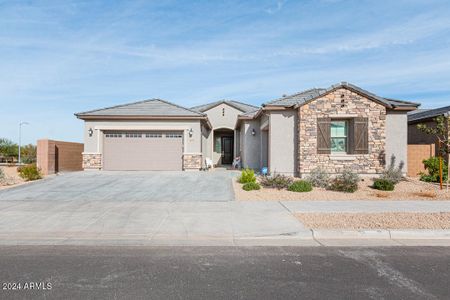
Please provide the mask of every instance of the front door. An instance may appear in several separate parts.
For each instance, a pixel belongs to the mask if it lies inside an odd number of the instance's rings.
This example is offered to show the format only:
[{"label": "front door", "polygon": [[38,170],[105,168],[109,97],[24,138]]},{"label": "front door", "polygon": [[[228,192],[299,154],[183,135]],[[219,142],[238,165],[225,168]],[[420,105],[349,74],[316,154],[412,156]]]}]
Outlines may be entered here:
[{"label": "front door", "polygon": [[221,163],[224,164],[232,164],[233,158],[233,137],[228,136],[224,136],[223,138],[222,136],[222,150]]}]

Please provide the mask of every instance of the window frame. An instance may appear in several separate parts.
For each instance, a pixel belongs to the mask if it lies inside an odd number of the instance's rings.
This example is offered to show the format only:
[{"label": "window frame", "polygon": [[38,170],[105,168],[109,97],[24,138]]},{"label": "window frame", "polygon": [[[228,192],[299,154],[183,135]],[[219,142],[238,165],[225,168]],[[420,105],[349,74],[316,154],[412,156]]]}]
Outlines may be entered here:
[{"label": "window frame", "polygon": [[[349,134],[350,130],[350,123],[351,123],[349,119],[333,118],[330,121],[330,154],[333,155],[346,155],[350,153],[350,144],[349,142],[350,138]],[[333,123],[341,123],[343,122],[344,124],[344,136],[333,136],[333,131],[332,129]],[[334,151],[333,148],[333,140],[335,140],[336,139],[344,139],[345,141],[345,150],[343,151]]]}]

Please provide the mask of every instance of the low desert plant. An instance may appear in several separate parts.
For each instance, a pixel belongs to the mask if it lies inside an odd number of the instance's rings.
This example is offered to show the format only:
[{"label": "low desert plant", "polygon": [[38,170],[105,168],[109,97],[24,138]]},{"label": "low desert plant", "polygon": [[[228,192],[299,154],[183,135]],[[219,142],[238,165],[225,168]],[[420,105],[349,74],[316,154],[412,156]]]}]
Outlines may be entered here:
[{"label": "low desert plant", "polygon": [[289,191],[296,192],[308,192],[312,191],[312,184],[309,182],[304,180],[300,180],[292,183],[288,188]]},{"label": "low desert plant", "polygon": [[20,177],[27,181],[31,181],[41,179],[42,177],[41,173],[39,169],[36,165],[37,164],[31,164],[29,165],[18,167],[17,171],[19,172]]},{"label": "low desert plant", "polygon": [[[430,182],[439,182],[440,180],[440,172],[439,170],[440,166],[440,162],[438,157],[431,157],[431,158],[424,160],[423,161],[424,166],[427,171],[427,173],[420,173],[420,179],[421,181]],[[448,171],[448,166],[446,162],[444,162],[443,165],[443,181],[447,181]]]},{"label": "low desert plant", "polygon": [[260,190],[260,185],[258,183],[254,182],[247,182],[249,183],[245,183],[242,188],[243,188],[243,190],[247,191],[256,190]]},{"label": "low desert plant", "polygon": [[380,177],[380,178],[391,182],[395,184],[399,183],[403,178],[403,173],[404,163],[402,160],[399,164],[397,168],[396,165],[396,158],[393,154],[391,157],[390,165],[383,172]]},{"label": "low desert plant", "polygon": [[389,180],[383,178],[379,178],[374,180],[373,188],[382,191],[393,191],[395,188],[395,183]]},{"label": "low desert plant", "polygon": [[309,175],[306,179],[308,181],[315,187],[327,188],[329,184],[330,180],[330,176],[329,175],[323,168],[319,167],[317,167],[311,171]]},{"label": "low desert plant", "polygon": [[276,174],[272,176],[265,176],[261,178],[261,184],[266,187],[281,189],[287,188],[293,183],[293,179],[290,177],[280,174]]},{"label": "low desert plant", "polygon": [[349,193],[353,193],[357,191],[358,189],[358,183],[360,180],[358,174],[354,173],[349,169],[345,169],[342,174],[338,175],[336,178],[332,179],[331,183],[329,187],[330,190],[344,192]]},{"label": "low desert plant", "polygon": [[248,183],[252,183],[256,182],[256,178],[255,175],[254,170],[247,168],[242,170],[241,175],[238,180],[239,182],[243,184]]}]

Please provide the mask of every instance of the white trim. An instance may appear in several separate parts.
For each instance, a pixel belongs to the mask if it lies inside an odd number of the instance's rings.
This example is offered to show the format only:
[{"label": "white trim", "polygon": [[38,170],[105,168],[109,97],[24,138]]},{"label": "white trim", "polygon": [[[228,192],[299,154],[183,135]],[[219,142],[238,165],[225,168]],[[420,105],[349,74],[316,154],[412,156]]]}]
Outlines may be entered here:
[{"label": "white trim", "polygon": [[193,152],[195,153],[183,152],[183,155],[202,155],[203,157],[203,154],[201,153],[197,153]]},{"label": "white trim", "polygon": [[98,130],[147,130],[151,131],[154,130],[166,130],[181,131],[188,130],[193,127],[191,126],[187,126],[181,125],[177,126],[171,125],[143,125],[139,126],[133,125],[98,125],[94,127],[94,128]]},{"label": "white trim", "polygon": [[83,154],[92,155],[100,155],[103,153],[95,152],[82,152],[82,156]]}]

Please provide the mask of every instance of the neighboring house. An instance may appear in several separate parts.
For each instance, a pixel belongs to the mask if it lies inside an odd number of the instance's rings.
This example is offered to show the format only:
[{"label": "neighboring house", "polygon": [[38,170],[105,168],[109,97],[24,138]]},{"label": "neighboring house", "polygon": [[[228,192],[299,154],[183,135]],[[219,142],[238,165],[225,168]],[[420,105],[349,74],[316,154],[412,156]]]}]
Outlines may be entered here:
[{"label": "neighboring house", "polygon": [[431,128],[436,126],[435,118],[440,116],[444,116],[450,113],[450,105],[445,107],[434,109],[426,109],[414,111],[408,114],[408,144],[413,145],[423,145],[436,144],[436,155],[438,154],[439,148],[438,141],[435,136],[420,131],[417,127],[418,124],[424,124]]},{"label": "neighboring house", "polygon": [[240,135],[240,147],[244,165],[256,169],[268,165],[269,171],[303,177],[317,167],[321,167],[331,174],[339,173],[347,167],[360,174],[378,174],[386,167],[386,158],[396,155],[397,161],[407,162],[407,112],[416,109],[420,104],[380,97],[351,84],[343,82],[326,89],[312,89],[265,103],[262,108],[255,113],[244,114],[239,116],[236,127]]},{"label": "neighboring house", "polygon": [[230,164],[235,156],[241,156],[242,166],[257,169],[268,167],[271,173],[277,172],[290,175],[303,176],[318,166],[325,168],[330,173],[337,173],[348,167],[361,174],[378,174],[384,169],[387,156],[395,155],[399,161],[407,162],[407,112],[416,109],[419,105],[415,103],[379,97],[349,83],[342,83],[326,89],[313,89],[268,102],[260,108],[235,101],[219,101],[189,109],[158,99],[148,100],[76,114],[78,118],[85,120],[85,147],[83,155],[84,169],[125,170],[180,170],[199,169],[203,166],[205,158],[211,158],[215,165]]}]

